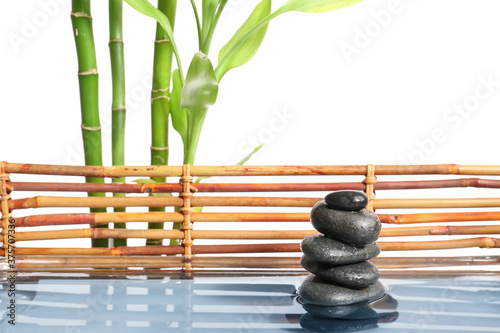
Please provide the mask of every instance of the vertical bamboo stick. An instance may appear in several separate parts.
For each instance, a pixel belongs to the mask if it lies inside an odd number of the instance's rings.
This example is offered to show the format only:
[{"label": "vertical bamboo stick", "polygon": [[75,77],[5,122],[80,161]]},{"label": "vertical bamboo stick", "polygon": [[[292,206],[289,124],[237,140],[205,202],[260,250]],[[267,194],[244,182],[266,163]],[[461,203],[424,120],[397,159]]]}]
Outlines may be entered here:
[{"label": "vertical bamboo stick", "polygon": [[[9,250],[8,252],[9,242],[9,220],[12,216],[9,209],[8,204],[8,200],[10,200],[10,190],[7,184],[7,181],[9,181],[9,175],[5,171],[5,167],[6,161],[2,161],[0,167],[0,174],[1,188],[0,197],[2,225],[3,243],[4,255],[8,258]],[[15,246],[15,243],[12,245]]]},{"label": "vertical bamboo stick", "polygon": [[[171,71],[173,55],[172,45],[167,34],[161,26],[157,23],[154,53],[153,78],[151,100],[152,141],[151,150],[151,165],[167,165],[169,154],[168,135],[170,104],[170,91]],[[177,0],[158,0],[158,9],[167,16],[173,31],[175,23]],[[146,240],[146,245],[162,245],[162,240],[160,239]],[[148,226],[149,229],[164,229],[164,223],[155,223]],[[156,182],[166,183],[166,177],[151,177]],[[150,211],[165,211],[165,208],[150,208]]]},{"label": "vertical bamboo stick", "polygon": [[377,179],[375,176],[375,166],[372,164],[368,164],[367,167],[367,171],[366,178],[362,182],[366,185],[365,192],[368,196],[369,200],[368,204],[366,208],[367,209],[371,211],[374,211],[374,203],[375,195],[374,186],[377,181]]},{"label": "vertical bamboo stick", "polygon": [[[124,54],[124,46],[122,29],[123,25],[123,0],[109,0],[109,23],[110,39],[109,44],[111,64],[113,93],[112,108],[112,165],[125,165],[125,131],[126,109]],[[127,240],[117,238],[113,240],[113,246],[127,246]],[[126,229],[126,223],[114,223],[114,228],[119,229]],[[115,183],[125,183],[125,176],[111,179]],[[113,212],[125,212],[126,208],[115,208]],[[114,196],[125,196],[125,193],[113,193]]]},{"label": "vertical bamboo stick", "polygon": [[[99,116],[98,93],[98,74],[94,40],[93,36],[92,19],[90,9],[90,0],[73,0],[71,17],[74,33],[78,62],[78,72],[82,120],[82,132],[85,155],[85,164],[93,166],[102,166],[102,151],[101,128]],[[105,247],[109,246],[106,239],[92,240],[92,246]],[[103,178],[87,177],[86,182],[100,183],[104,182]],[[104,193],[89,193],[89,196],[104,196]],[[106,209],[97,209],[92,212],[104,212]]]},{"label": "vertical bamboo stick", "polygon": [[186,163],[183,167],[183,175],[180,180],[183,187],[183,191],[179,194],[183,199],[183,206],[180,208],[180,212],[184,215],[184,220],[181,228],[184,232],[184,238],[182,244],[184,247],[184,256],[186,259],[184,269],[189,274],[192,269],[191,265],[192,247],[193,243],[192,236],[193,225],[191,221],[191,215],[193,211],[190,201],[193,195],[192,190],[192,184],[193,178],[190,173],[190,165]]}]

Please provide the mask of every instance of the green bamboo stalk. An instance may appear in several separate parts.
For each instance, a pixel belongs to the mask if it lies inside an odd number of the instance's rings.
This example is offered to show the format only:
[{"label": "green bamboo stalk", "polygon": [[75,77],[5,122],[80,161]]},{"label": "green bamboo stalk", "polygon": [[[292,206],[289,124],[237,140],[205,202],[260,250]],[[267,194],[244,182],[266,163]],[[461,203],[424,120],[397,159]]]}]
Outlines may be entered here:
[{"label": "green bamboo stalk", "polygon": [[[123,32],[122,34],[123,20],[123,0],[109,0],[109,25],[110,39],[109,43],[112,77],[112,135],[112,165],[125,165],[125,128],[126,110],[124,54]],[[125,239],[114,239],[114,246],[127,246],[127,240]],[[112,178],[112,182],[124,183],[126,177]],[[113,228],[126,228],[126,223],[115,223]],[[115,208],[113,212],[125,212],[126,208]],[[125,193],[114,193],[113,196],[125,196]]]},{"label": "green bamboo stalk", "polygon": [[[102,166],[102,151],[101,128],[99,117],[98,94],[98,77],[97,66],[90,7],[90,0],[73,0],[71,17],[78,59],[78,73],[80,92],[80,97],[82,120],[82,131],[85,159],[85,165]],[[92,247],[108,247],[108,239],[92,240]],[[86,177],[86,182],[103,183],[104,178]],[[104,193],[88,193],[89,196],[104,196]],[[105,209],[94,209],[90,212],[105,212]],[[107,228],[107,224],[101,227]]]},{"label": "green bamboo stalk", "polygon": [[[167,34],[159,23],[157,24],[154,54],[154,59],[151,107],[152,133],[151,158],[151,165],[167,165],[169,153],[168,138],[169,115],[170,101],[170,87],[173,53],[172,45]],[[175,23],[175,17],[177,4],[177,0],[158,0],[158,9],[168,17],[173,31]],[[149,229],[164,229],[164,223],[154,223],[149,225]],[[162,245],[162,240],[151,239],[146,242],[147,245]],[[156,182],[166,182],[166,177],[155,177],[151,178]],[[150,211],[165,211],[164,208],[150,208]]]}]

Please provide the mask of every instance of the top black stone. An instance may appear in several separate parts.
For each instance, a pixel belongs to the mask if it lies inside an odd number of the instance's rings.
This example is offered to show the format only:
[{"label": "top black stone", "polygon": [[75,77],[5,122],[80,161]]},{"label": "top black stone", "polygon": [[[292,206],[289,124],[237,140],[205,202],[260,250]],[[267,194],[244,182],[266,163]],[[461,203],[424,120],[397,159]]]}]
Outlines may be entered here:
[{"label": "top black stone", "polygon": [[359,211],[366,207],[368,203],[369,199],[367,195],[364,192],[351,190],[340,190],[328,194],[325,198],[325,200],[329,207],[339,210],[346,211]]}]

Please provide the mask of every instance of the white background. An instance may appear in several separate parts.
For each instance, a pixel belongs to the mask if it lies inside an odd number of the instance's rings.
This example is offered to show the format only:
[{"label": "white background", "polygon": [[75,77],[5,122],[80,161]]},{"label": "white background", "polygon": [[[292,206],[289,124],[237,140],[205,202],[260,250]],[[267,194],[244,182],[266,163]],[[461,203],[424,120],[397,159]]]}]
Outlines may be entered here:
[{"label": "white background", "polygon": [[[265,142],[265,147],[248,162],[254,165],[326,164],[423,164],[446,163],[469,164],[500,164],[498,152],[500,111],[500,26],[498,1],[433,0],[366,0],[350,8],[323,14],[288,13],[271,22],[266,38],[257,55],[246,66],[230,71],[221,81],[218,100],[207,116],[196,160],[197,165],[220,165],[236,163],[256,145]],[[45,0],[0,2],[0,103],[2,130],[0,161],[83,165],[76,55],[70,19],[70,1]],[[126,163],[130,165],[145,165],[149,164],[150,128],[150,95],[155,22],[135,12],[125,4],[124,30],[128,111]],[[110,141],[111,93],[107,1],[93,1],[92,12],[100,78],[100,112],[103,129],[104,165],[111,165]],[[230,0],[216,31],[210,56],[215,65],[218,50],[225,44],[258,2],[249,0]],[[195,22],[188,0],[179,0],[175,37],[180,50],[185,72],[197,47]],[[177,133],[172,130],[170,137],[170,165],[182,163],[181,145]],[[465,110],[461,114],[454,110],[457,106]]]}]

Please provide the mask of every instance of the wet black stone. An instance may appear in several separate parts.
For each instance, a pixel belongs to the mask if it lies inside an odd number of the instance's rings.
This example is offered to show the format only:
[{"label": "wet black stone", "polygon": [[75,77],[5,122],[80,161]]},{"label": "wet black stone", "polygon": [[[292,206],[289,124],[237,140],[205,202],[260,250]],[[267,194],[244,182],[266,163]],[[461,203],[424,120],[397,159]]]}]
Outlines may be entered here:
[{"label": "wet black stone", "polygon": [[378,314],[376,311],[369,307],[368,302],[363,302],[350,305],[338,306],[321,306],[307,303],[302,305],[305,311],[319,317],[331,319],[335,319],[358,320],[363,319],[378,318]]},{"label": "wet black stone", "polygon": [[340,191],[336,191],[329,194],[325,197],[325,201],[328,205],[331,208],[344,211],[359,211],[367,206],[369,199],[367,195],[363,192],[359,191],[347,190],[342,190]]},{"label": "wet black stone", "polygon": [[352,246],[363,246],[377,240],[381,231],[381,224],[379,219],[376,214],[366,209],[357,212],[343,211],[330,208],[325,201],[320,201],[311,209],[311,222],[314,228],[320,232],[331,238]]},{"label": "wet black stone", "polygon": [[325,265],[305,255],[301,259],[301,263],[304,268],[310,272],[320,277],[327,282],[337,285],[355,289],[363,289],[375,283],[379,279],[380,275],[379,271],[375,265],[367,261],[363,261],[358,263],[336,266]]},{"label": "wet black stone", "polygon": [[353,247],[342,243],[319,234],[317,235],[309,236],[305,237],[301,243],[301,248],[303,253],[321,263],[332,265],[342,265],[360,262],[366,260],[373,258],[379,255],[381,250],[379,245],[376,243],[372,243],[362,247]]},{"label": "wet black stone", "polygon": [[371,329],[378,327],[378,318],[374,318],[359,320],[330,319],[328,319],[316,316],[310,313],[306,313],[300,317],[300,324],[302,328],[308,331],[320,333],[321,332],[335,333],[339,333],[356,332]]},{"label": "wet black stone", "polygon": [[332,285],[328,283],[319,277],[311,274],[303,282],[298,289],[298,293],[302,301],[306,303],[324,306],[329,306],[348,305],[361,302],[370,301],[380,298],[385,294],[385,290],[383,286],[379,281],[365,289],[354,289]]}]

